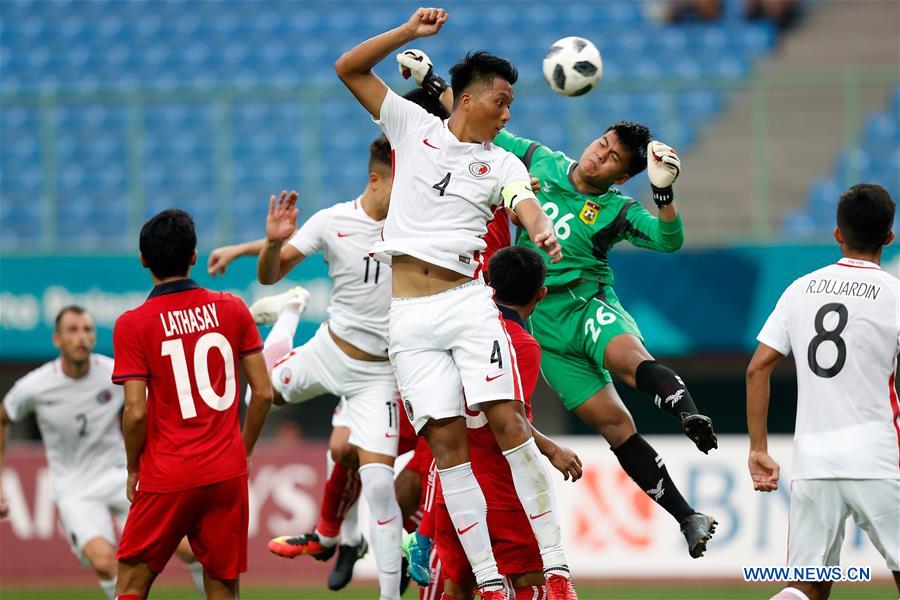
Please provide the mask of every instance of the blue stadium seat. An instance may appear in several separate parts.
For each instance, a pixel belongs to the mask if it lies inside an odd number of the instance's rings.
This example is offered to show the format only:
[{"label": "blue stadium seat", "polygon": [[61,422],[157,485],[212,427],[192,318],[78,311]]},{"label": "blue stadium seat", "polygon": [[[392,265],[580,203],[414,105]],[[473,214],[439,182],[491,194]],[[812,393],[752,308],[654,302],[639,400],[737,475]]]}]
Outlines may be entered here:
[{"label": "blue stadium seat", "polygon": [[811,188],[805,213],[824,236],[834,225],[833,220],[834,210],[841,192],[850,186],[860,182],[873,183],[883,185],[894,198],[900,198],[900,122],[897,118],[896,103],[900,101],[900,87],[891,90],[885,110],[874,112],[867,117],[862,142],[857,146],[845,148],[839,153],[834,162],[832,176],[816,182]]},{"label": "blue stadium seat", "polygon": [[[206,230],[220,223],[238,232],[244,212],[232,201],[213,204],[214,189],[229,189],[236,197],[257,197],[293,184],[321,190],[314,202],[324,205],[358,193],[365,181],[366,146],[378,134],[367,115],[336,83],[332,65],[351,40],[362,39],[397,23],[417,6],[412,0],[387,4],[358,0],[258,0],[170,0],[166,2],[105,0],[19,0],[5,3],[0,28],[0,83],[6,100],[27,93],[161,92],[179,99],[145,102],[137,113],[117,100],[102,104],[62,103],[47,122],[37,106],[4,100],[0,122],[0,179],[4,203],[39,196],[44,182],[42,137],[52,132],[59,188],[90,203],[73,209],[92,211],[111,198],[126,205],[129,191],[140,188],[144,211],[179,203],[201,212]],[[701,87],[706,78],[746,78],[754,59],[772,50],[777,34],[770,25],[744,22],[730,1],[723,25],[660,25],[645,17],[643,4],[624,0],[555,2],[524,1],[514,5],[462,0],[451,6],[453,35],[420,41],[443,73],[468,50],[484,48],[508,57],[520,68],[522,83],[513,112],[512,130],[562,150],[578,152],[594,133],[593,127],[571,131],[571,121],[582,118],[605,123],[624,118],[643,120],[681,149],[696,140],[699,125],[721,110],[724,95]],[[559,99],[539,83],[541,59],[552,42],[573,33],[594,40],[604,56],[604,77],[598,92],[577,100]],[[864,173],[886,180],[897,167],[898,125],[883,114],[867,120],[862,148],[873,148]],[[80,248],[100,248],[109,243],[130,243],[113,234],[116,219],[101,215],[91,223],[73,219],[59,235],[84,233]],[[265,97],[253,99],[257,86],[288,89],[297,84],[328,87],[324,100],[281,101]],[[655,82],[672,77],[697,83],[686,92],[638,93],[616,91],[620,80]],[[3,210],[0,227],[25,219],[24,233],[2,240],[6,249],[10,239],[40,241],[40,220]],[[378,71],[390,82],[408,88],[389,59]],[[225,103],[189,97],[193,90],[208,98],[220,87],[235,94]],[[139,181],[129,181],[129,168],[140,167]],[[234,148],[216,151],[219,140],[230,140]],[[900,88],[893,90],[892,107],[900,107]],[[204,213],[207,201],[225,215]],[[496,35],[496,31],[515,31],[514,35]]]}]

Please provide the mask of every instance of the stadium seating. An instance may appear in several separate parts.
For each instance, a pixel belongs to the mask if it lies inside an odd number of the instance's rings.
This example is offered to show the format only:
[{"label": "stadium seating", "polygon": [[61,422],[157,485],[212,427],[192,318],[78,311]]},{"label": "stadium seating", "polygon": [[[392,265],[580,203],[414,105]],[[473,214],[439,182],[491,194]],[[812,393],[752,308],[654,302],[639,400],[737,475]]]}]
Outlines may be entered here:
[{"label": "stadium seating", "polygon": [[[811,239],[828,238],[835,225],[835,212],[840,193],[854,184],[861,182],[876,183],[885,187],[895,199],[900,198],[900,111],[900,85],[892,91],[886,108],[868,115],[858,144],[844,148],[836,158],[830,174],[812,184],[805,205],[785,216],[782,225],[784,235],[794,239]],[[900,230],[900,211],[895,217],[894,230]]]},{"label": "stadium seating", "polygon": [[[261,234],[267,195],[286,189],[300,190],[302,214],[357,195],[365,183],[366,146],[378,133],[360,106],[336,84],[332,63],[350,44],[398,23],[417,6],[413,2],[190,0],[150,1],[21,0],[5,3],[0,28],[0,86],[3,90],[0,135],[0,226],[3,250],[124,250],[134,247],[133,231],[149,213],[173,204],[190,210],[197,217],[202,247]],[[491,3],[454,1],[446,31],[440,36],[418,42],[443,72],[467,50],[483,48],[513,59],[523,74],[510,129],[575,154],[605,124],[622,118],[647,122],[663,140],[682,149],[691,146],[724,104],[723,94],[704,82],[741,80],[775,44],[775,30],[766,24],[742,22],[732,9],[722,24],[661,25],[643,13],[645,5],[627,0],[603,1]],[[575,34],[595,40],[605,58],[602,92],[566,101],[551,94],[541,80],[540,64],[547,47],[558,38]],[[664,81],[690,82],[643,93],[617,84]],[[390,60],[378,72],[400,89],[404,86]],[[876,119],[866,140],[891,135]]]}]

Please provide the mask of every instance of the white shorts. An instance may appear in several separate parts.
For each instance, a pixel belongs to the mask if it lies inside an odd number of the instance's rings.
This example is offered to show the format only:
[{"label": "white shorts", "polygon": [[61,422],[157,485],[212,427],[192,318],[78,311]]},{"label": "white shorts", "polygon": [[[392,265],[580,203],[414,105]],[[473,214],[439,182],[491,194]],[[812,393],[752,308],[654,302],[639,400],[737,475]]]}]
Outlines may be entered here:
[{"label": "white shorts", "polygon": [[347,401],[345,397],[341,397],[333,412],[331,424],[333,428],[338,427],[350,428],[351,426],[349,416],[349,412],[347,408]]},{"label": "white shorts", "polygon": [[91,485],[95,491],[88,494],[61,497],[56,503],[59,519],[73,553],[86,565],[88,564],[83,555],[84,546],[90,541],[96,538],[103,538],[116,547],[118,536],[124,525],[130,506],[126,493],[127,472],[124,468],[120,470],[110,471],[108,475],[104,475],[104,482]]},{"label": "white shorts", "polygon": [[392,299],[390,311],[390,358],[396,370],[401,395],[413,427],[418,433],[429,419],[439,419],[465,415],[465,405],[477,411],[480,403],[498,400],[524,400],[515,354],[501,315],[493,301],[493,291],[479,279],[438,294],[422,297]]},{"label": "white shorts", "polygon": [[389,361],[364,361],[350,358],[333,342],[326,322],[317,331],[313,338],[276,363],[272,371],[273,386],[288,403],[300,403],[327,393],[346,398],[344,425],[351,428],[350,443],[364,450],[396,457],[399,437],[398,404],[399,398],[394,370]]},{"label": "white shorts", "polygon": [[791,481],[791,493],[787,566],[838,566],[840,562],[840,551],[843,543],[846,517],[852,516],[857,525],[864,530],[875,547],[884,558],[892,571],[900,571],[900,479],[859,480],[847,479],[800,479]]}]

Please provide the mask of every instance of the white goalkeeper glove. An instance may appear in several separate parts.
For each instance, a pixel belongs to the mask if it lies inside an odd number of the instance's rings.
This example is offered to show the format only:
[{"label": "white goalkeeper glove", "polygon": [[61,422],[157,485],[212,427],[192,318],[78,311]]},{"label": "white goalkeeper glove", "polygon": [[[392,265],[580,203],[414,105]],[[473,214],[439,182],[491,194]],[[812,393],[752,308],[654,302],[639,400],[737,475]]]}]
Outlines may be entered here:
[{"label": "white goalkeeper glove", "polygon": [[414,82],[436,97],[440,96],[449,86],[446,81],[434,74],[433,63],[427,54],[417,49],[406,49],[396,55],[400,72],[404,79],[412,78]]},{"label": "white goalkeeper glove", "polygon": [[430,58],[425,53],[420,50],[411,48],[403,51],[397,54],[396,58],[399,64],[399,70],[404,79],[412,78],[417,85],[422,86],[424,80],[427,75],[429,70],[433,69],[433,64]]},{"label": "white goalkeeper glove", "polygon": [[670,146],[654,140],[649,143],[647,149],[647,168],[653,194],[653,199],[658,207],[666,206],[674,200],[672,185],[680,174],[681,164],[679,157]]}]

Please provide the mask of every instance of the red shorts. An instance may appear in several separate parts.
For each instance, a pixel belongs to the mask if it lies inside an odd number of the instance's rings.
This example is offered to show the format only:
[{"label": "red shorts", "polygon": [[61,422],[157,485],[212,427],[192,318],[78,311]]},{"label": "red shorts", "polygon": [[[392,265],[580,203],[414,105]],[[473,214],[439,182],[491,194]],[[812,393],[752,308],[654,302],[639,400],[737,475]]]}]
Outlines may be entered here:
[{"label": "red shorts", "polygon": [[239,477],[205,486],[166,493],[138,491],[128,516],[117,554],[119,560],[136,561],[146,564],[153,573],[161,573],[185,534],[196,557],[210,576],[216,579],[233,580],[247,570],[247,547],[249,516],[248,503],[248,476]]},{"label": "red shorts", "polygon": [[[533,572],[542,572],[543,564],[539,549],[531,527],[524,511],[520,509],[500,510],[489,508],[487,512],[488,529],[499,572],[504,575],[512,575]],[[434,503],[434,510],[436,538],[435,542],[444,576],[455,583],[462,584],[474,582],[471,567],[451,520],[445,504]]]}]

